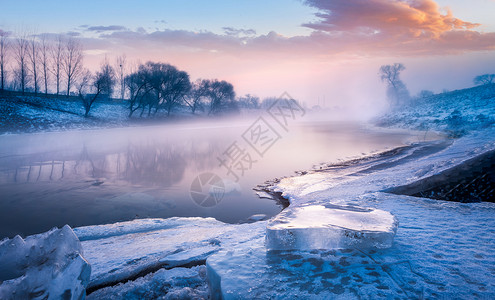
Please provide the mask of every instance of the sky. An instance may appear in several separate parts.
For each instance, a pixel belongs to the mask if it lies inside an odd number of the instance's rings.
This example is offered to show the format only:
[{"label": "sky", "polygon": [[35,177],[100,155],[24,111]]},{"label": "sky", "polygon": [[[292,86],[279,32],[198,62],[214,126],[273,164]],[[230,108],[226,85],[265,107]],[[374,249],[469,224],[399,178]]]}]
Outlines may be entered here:
[{"label": "sky", "polygon": [[358,109],[368,112],[385,106],[385,87],[379,80],[378,69],[381,65],[401,62],[407,67],[401,76],[413,95],[424,89],[438,92],[472,86],[473,76],[495,71],[495,0],[269,0],[220,0],[202,1],[164,0],[119,1],[19,0],[15,1],[2,1],[0,12],[0,30],[14,32],[28,31],[33,34],[65,35],[80,38],[85,47],[85,65],[95,70],[106,55],[110,59],[125,53],[130,66],[150,60],[170,63],[189,73],[192,80],[199,78],[217,78],[232,82],[238,95],[250,93],[261,97],[276,96],[286,92],[310,106],[317,104],[332,108]]}]

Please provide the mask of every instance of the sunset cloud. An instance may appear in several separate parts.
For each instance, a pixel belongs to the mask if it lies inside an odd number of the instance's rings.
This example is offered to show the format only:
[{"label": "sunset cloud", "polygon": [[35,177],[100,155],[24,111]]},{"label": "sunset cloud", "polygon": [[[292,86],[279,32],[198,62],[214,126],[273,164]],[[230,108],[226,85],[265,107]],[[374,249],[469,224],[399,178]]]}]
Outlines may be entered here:
[{"label": "sunset cloud", "polygon": [[306,0],[306,4],[318,9],[320,12],[316,15],[321,19],[317,22],[303,25],[313,29],[329,32],[353,32],[366,34],[372,32],[395,35],[401,35],[409,37],[417,37],[436,38],[440,37],[443,33],[455,30],[466,30],[473,29],[481,24],[466,22],[456,18],[452,14],[449,9],[443,15],[436,3],[431,0],[392,1],[388,0],[338,0],[334,1],[314,0]]},{"label": "sunset cloud", "polygon": [[357,56],[409,56],[458,54],[474,51],[495,49],[495,33],[483,33],[475,30],[480,24],[457,19],[449,9],[441,9],[434,0],[336,0],[332,1],[320,0],[305,0],[303,4],[315,8],[317,20],[301,25],[314,30],[307,36],[284,36],[272,31],[266,34],[257,35],[254,29],[239,29],[232,27],[223,27],[223,33],[216,33],[209,31],[195,31],[176,29],[155,30],[149,32],[143,29],[132,30],[120,25],[104,26],[89,26],[85,30],[100,33],[99,37],[100,41],[91,43],[100,46],[106,42],[115,47],[136,47],[140,48],[159,47],[165,50],[178,49],[190,53],[204,52],[247,57],[252,56],[298,57],[311,56],[323,58],[336,55]]},{"label": "sunset cloud", "polygon": [[315,15],[320,20],[302,25],[321,33],[318,38],[334,43],[345,44],[350,51],[354,48],[373,53],[412,55],[427,54],[461,53],[467,51],[490,50],[495,49],[495,33],[481,33],[474,30],[481,24],[464,21],[454,17],[452,12],[448,9],[443,13],[436,2],[431,0],[337,0],[333,1],[317,0],[305,0],[306,4],[319,10]]}]

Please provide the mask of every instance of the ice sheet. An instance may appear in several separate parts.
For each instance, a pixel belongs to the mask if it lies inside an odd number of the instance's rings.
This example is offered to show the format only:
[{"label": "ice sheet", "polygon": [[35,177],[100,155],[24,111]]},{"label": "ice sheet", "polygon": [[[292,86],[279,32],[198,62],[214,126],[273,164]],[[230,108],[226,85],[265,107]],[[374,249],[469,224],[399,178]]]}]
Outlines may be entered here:
[{"label": "ice sheet", "polygon": [[76,234],[80,234],[85,252],[85,258],[93,265],[89,287],[93,288],[127,280],[139,274],[155,271],[162,267],[170,268],[178,266],[202,263],[210,255],[223,249],[227,249],[236,245],[248,245],[256,241],[263,243],[266,222],[236,225],[226,224],[211,218],[172,218],[168,219],[151,219],[137,220],[113,224],[82,227],[75,229]]}]

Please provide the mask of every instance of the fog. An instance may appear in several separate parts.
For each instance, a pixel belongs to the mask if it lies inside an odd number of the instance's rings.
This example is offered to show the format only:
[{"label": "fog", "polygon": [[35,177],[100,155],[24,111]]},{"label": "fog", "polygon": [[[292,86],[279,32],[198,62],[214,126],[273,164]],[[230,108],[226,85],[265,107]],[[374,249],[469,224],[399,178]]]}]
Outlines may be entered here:
[{"label": "fog", "polygon": [[[258,120],[259,115],[193,122],[183,122],[154,126],[11,135],[0,136],[0,153],[0,236],[11,236],[15,234],[30,234],[44,231],[52,227],[67,224],[74,226],[108,223],[146,217],[195,216],[212,217],[229,223],[246,222],[253,214],[275,215],[283,208],[273,200],[260,199],[251,188],[277,177],[291,175],[294,171],[311,169],[315,164],[334,161],[399,146],[420,139],[414,132],[374,130],[352,122],[330,121],[311,115],[294,122],[285,130],[266,114],[260,116],[279,134],[279,138],[260,156],[243,138],[250,127]],[[205,207],[194,202],[191,197],[191,185],[195,177],[206,172],[218,175],[223,181],[225,194],[216,205]],[[234,143],[251,156],[251,162],[245,161],[245,170],[234,169],[237,173],[237,177],[219,162]]]}]

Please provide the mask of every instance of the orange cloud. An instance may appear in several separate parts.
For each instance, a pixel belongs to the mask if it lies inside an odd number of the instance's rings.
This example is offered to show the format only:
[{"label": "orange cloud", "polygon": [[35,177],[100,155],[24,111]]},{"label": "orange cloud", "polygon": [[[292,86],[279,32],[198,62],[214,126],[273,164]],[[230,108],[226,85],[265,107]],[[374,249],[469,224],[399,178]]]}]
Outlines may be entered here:
[{"label": "orange cloud", "polygon": [[432,0],[419,0],[401,1],[379,0],[337,0],[333,1],[317,0],[307,0],[305,4],[315,7],[321,12],[316,15],[321,19],[317,22],[303,25],[316,30],[328,32],[333,32],[338,31],[359,33],[370,29],[384,34],[403,35],[410,37],[415,37],[438,38],[443,33],[455,30],[466,30],[474,28],[480,25],[480,24],[463,21],[454,17],[449,10],[446,14],[442,14],[437,4]]}]

